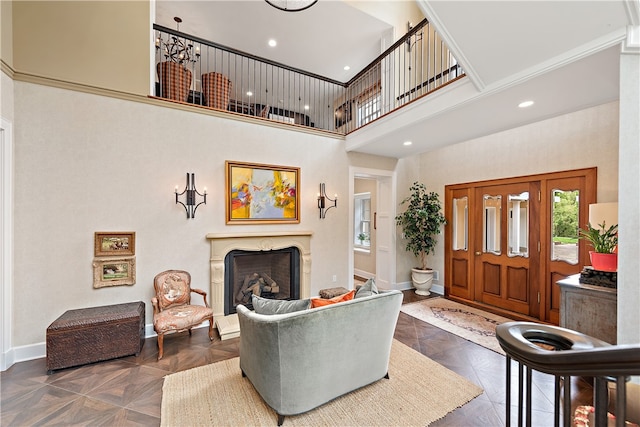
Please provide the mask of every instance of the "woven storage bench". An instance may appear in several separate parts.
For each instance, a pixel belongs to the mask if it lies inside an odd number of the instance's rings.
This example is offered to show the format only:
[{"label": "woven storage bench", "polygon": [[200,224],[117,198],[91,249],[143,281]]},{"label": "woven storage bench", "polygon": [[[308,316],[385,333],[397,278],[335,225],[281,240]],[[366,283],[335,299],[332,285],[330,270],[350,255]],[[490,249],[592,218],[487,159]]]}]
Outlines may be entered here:
[{"label": "woven storage bench", "polygon": [[48,375],[54,370],[76,366],[140,353],[144,343],[145,333],[145,305],[143,301],[81,309],[69,310],[57,319],[46,330],[46,362]]}]

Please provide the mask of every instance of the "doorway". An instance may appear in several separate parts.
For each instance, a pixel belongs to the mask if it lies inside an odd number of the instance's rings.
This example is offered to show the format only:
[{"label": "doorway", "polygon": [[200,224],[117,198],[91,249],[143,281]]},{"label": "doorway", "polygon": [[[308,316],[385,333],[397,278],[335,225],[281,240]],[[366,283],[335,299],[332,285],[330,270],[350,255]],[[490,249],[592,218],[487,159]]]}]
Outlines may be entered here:
[{"label": "doorway", "polygon": [[448,222],[445,228],[445,295],[453,299],[463,300],[516,318],[535,319],[558,324],[560,299],[557,281],[580,272],[588,260],[585,242],[578,239],[578,227],[586,225],[589,204],[596,203],[596,168],[445,186],[445,213]]},{"label": "doorway", "polygon": [[[350,167],[350,179],[349,236],[349,269],[352,273],[351,281],[352,285],[355,275],[364,279],[374,278],[377,286],[382,289],[395,289],[395,238],[394,233],[395,201],[395,172],[391,171],[365,168]],[[365,206],[368,192],[369,208]],[[361,235],[365,236],[367,240],[360,240]]]}]

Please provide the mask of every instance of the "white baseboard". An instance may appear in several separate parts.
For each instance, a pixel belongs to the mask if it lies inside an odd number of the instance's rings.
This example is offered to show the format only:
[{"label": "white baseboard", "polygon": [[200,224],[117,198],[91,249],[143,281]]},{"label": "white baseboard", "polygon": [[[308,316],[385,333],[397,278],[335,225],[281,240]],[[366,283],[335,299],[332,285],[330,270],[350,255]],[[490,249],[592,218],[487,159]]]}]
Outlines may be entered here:
[{"label": "white baseboard", "polygon": [[[408,282],[404,282],[396,283],[395,289],[402,290],[407,290],[414,289],[411,282],[407,281]],[[439,284],[433,284],[430,290],[430,292],[436,294],[444,296],[444,286]]]},{"label": "white baseboard", "polygon": [[10,365],[6,366],[6,370],[10,367],[15,363],[46,357],[46,343],[43,342],[24,346],[16,347],[9,350],[10,353],[12,353],[13,363]]},{"label": "white baseboard", "polygon": [[375,278],[375,274],[373,273],[367,272],[363,270],[355,269],[354,270],[354,275],[367,279],[371,278]]},{"label": "white baseboard", "polygon": [[[39,343],[11,348],[11,349],[2,355],[2,364],[0,367],[0,371],[4,371],[10,368],[13,364],[17,363],[46,357],[46,342]],[[157,336],[153,328],[153,324],[145,324],[145,339]],[[208,327],[208,323],[206,322],[197,327]]]}]

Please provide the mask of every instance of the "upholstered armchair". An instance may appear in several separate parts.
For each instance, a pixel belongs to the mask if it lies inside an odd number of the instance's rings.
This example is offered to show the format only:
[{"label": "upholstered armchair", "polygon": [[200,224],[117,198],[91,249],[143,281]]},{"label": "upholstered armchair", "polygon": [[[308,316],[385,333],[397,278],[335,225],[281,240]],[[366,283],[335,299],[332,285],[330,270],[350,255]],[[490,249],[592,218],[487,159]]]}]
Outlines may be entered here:
[{"label": "upholstered armchair", "polygon": [[[188,330],[190,335],[192,327],[196,326],[207,320],[209,321],[209,338],[213,341],[213,311],[207,302],[207,293],[203,290],[191,288],[191,277],[188,272],[180,270],[167,270],[155,276],[154,281],[155,296],[151,299],[154,311],[153,316],[154,329],[158,337],[158,361],[163,357],[163,343],[165,334]],[[191,305],[191,292],[203,295],[204,305]]]}]

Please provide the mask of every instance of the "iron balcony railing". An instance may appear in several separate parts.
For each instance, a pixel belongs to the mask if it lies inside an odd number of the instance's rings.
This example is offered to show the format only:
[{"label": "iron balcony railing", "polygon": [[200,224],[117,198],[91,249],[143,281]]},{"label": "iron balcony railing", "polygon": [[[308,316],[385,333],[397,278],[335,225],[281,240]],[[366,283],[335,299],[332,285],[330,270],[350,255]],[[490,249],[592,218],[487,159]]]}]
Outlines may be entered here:
[{"label": "iron balcony railing", "polygon": [[425,19],[394,44],[348,82],[340,82],[319,75],[282,64],[158,25],[153,26],[155,33],[155,96],[208,108],[332,132],[345,135],[431,92],[464,75],[463,71],[435,30]]}]

